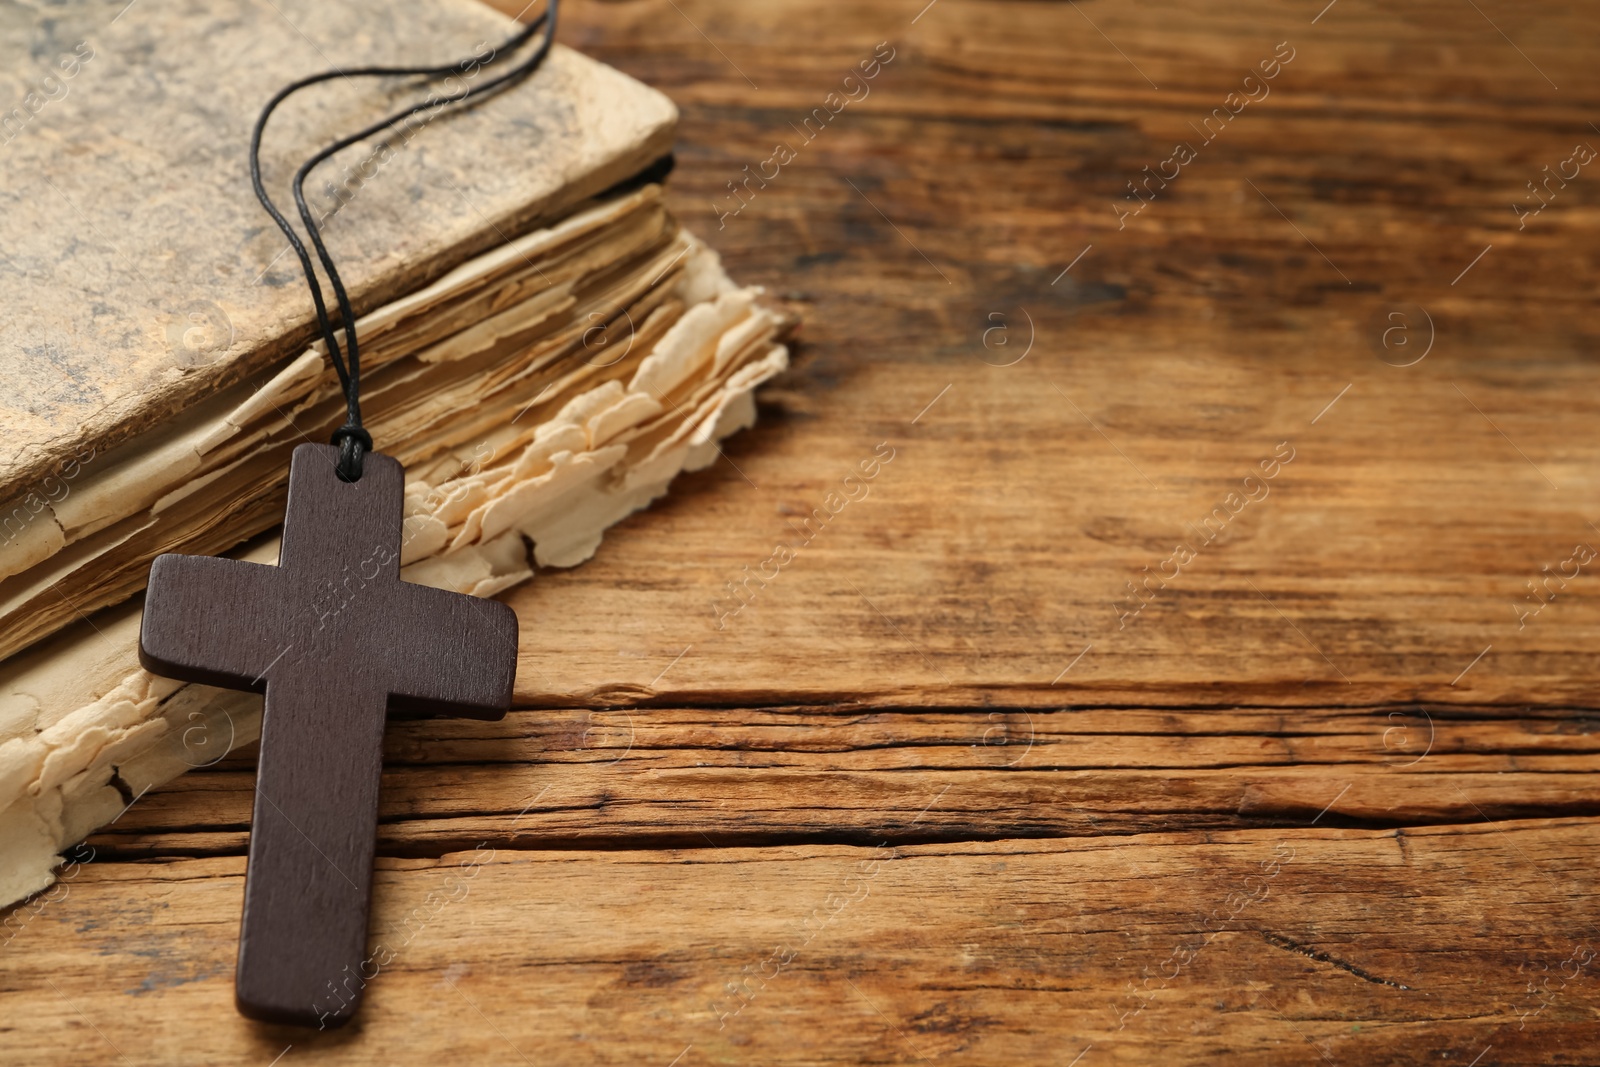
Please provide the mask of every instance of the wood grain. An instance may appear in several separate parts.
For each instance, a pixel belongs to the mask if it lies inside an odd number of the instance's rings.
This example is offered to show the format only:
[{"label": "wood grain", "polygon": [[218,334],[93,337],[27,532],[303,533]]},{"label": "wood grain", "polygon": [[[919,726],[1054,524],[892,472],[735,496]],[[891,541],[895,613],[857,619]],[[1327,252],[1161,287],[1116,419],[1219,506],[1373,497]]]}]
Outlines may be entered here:
[{"label": "wood grain", "polygon": [[[1587,873],[1588,821],[1537,821],[1382,832],[1301,827],[1247,832],[914,845],[530,852],[483,846],[430,859],[379,861],[369,999],[359,1020],[336,1035],[251,1025],[228,1006],[228,933],[243,866],[237,858],[170,859],[157,865],[87,862],[62,896],[27,923],[7,971],[7,1045],[30,1063],[57,1055],[64,1042],[91,1058],[154,1062],[268,1063],[278,1054],[333,1063],[422,1062],[427,1047],[486,1062],[685,1063],[1035,1063],[1108,1062],[1468,1063],[1490,1045],[1486,1063],[1583,1063],[1591,1046],[1595,895],[1550,891]],[[92,971],[71,961],[99,953]],[[152,1024],[204,1018],[206,1026]]]},{"label": "wood grain", "polygon": [[[501,723],[395,723],[387,738],[376,911],[396,958],[372,983],[360,1028],[307,1041],[229,1018],[224,964],[247,820],[249,753],[139,799],[93,846],[102,851],[7,947],[3,986],[18,1008],[0,1041],[36,1059],[105,1057],[109,1038],[132,1059],[269,1063],[278,1054],[343,1062],[797,1063],[1587,1063],[1600,1039],[1595,985],[1593,666],[1600,607],[1578,547],[1599,545],[1593,308],[1600,197],[1587,169],[1526,220],[1511,209],[1581,141],[1599,144],[1600,85],[1588,52],[1600,13],[1573,5],[1077,3],[735,4],[722,0],[568,5],[562,39],[666,91],[682,108],[672,209],[717,247],[734,277],[762,282],[805,314],[795,368],[723,459],[613,531],[595,560],[509,595],[524,624],[517,710]],[[1155,168],[1285,40],[1295,58],[1120,230],[1128,182]],[[895,58],[739,210],[729,193],[883,41]],[[1128,584],[1156,572],[1219,504],[1227,525],[1129,620]],[[1295,454],[1236,515],[1224,503],[1286,441]],[[753,581],[781,543],[801,546],[773,577]],[[749,582],[736,614],[726,584]]]},{"label": "wood grain", "polygon": [[[1546,815],[1593,814],[1597,802],[1579,786],[1600,772],[1600,723],[1590,711],[1500,708],[1288,709],[855,710],[806,707],[757,709],[658,708],[609,711],[514,711],[499,723],[438,719],[391,724],[386,741],[378,842],[383,855],[430,856],[487,841],[499,848],[675,847],[1050,837],[1273,828],[1300,825],[1321,812],[1320,825],[1390,828]],[[141,860],[173,854],[237,854],[245,843],[255,762],[248,751],[184,776],[142,800],[90,843],[104,855]]]},{"label": "wood grain", "polygon": [[[1600,448],[1576,428],[1595,420],[1589,315],[1598,186],[1578,178],[1521,232],[1510,205],[1590,131],[1579,113],[1598,88],[1563,44],[1593,29],[1595,14],[1544,4],[1523,14],[1558,94],[1473,10],[1429,2],[1396,17],[1379,6],[1343,2],[1315,25],[1293,5],[1112,7],[940,4],[920,20],[889,4],[819,18],[798,4],[727,17],[722,49],[761,86],[754,91],[713,51],[676,59],[695,31],[670,5],[607,5],[571,39],[666,89],[684,109],[674,210],[717,245],[733,273],[802,299],[806,325],[794,378],[719,466],[632,527],[591,568],[555,577],[585,609],[563,624],[572,653],[521,677],[526,701],[601,706],[657,693],[675,702],[867,699],[884,704],[1307,703],[1590,701],[1588,666],[1600,623],[1583,578],[1520,630],[1527,586],[1597,537]],[[1157,162],[1286,38],[1298,55],[1163,196],[1118,230],[1126,182]],[[851,504],[722,631],[714,627],[727,582],[760,565],[881,440],[899,450],[864,502]],[[855,103],[719,230],[730,181],[758,162],[882,39],[904,46]],[[1131,623],[1119,627],[1118,604],[1283,440],[1297,459]],[[803,50],[766,45],[799,25],[819,36]],[[1086,13],[1162,88],[1154,91],[1085,19]],[[518,607],[556,595],[547,584],[512,597]]]}]

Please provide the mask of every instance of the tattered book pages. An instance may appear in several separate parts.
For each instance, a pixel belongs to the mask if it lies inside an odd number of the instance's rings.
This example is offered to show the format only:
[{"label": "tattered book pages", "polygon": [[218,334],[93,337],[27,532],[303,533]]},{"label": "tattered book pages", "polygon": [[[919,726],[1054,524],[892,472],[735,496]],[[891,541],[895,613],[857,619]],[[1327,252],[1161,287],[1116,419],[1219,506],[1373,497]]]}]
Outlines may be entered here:
[{"label": "tattered book pages", "polygon": [[[580,361],[538,387],[524,412],[472,430],[460,445],[408,466],[401,577],[405,580],[487,597],[533,576],[535,566],[573,566],[593,555],[605,528],[661,496],[677,472],[703,468],[717,457],[717,441],[755,421],[754,389],[787,366],[787,350],[777,342],[786,320],[760,302],[758,291],[734,287],[709,251],[681,232],[683,257],[656,300],[626,306],[643,321],[615,343],[631,349],[604,368]],[[0,898],[6,904],[47,886],[60,852],[111,820],[134,797],[259,736],[261,697],[152,676],[137,665],[138,599],[77,622],[0,666]],[[307,387],[305,365],[326,369],[319,352],[286,368],[270,386],[268,408],[302,406],[288,394]],[[416,418],[447,431],[460,399],[446,393],[430,398]],[[191,439],[227,437],[241,432],[228,414],[191,428]],[[276,562],[277,538],[269,536],[232,555],[258,562]]]},{"label": "tattered book pages", "polygon": [[[588,382],[623,373],[679,309],[671,285],[685,267],[690,244],[661,207],[658,186],[601,202],[558,224],[507,244],[363,319],[363,410],[374,438],[410,468],[464,445],[479,449],[532,432],[538,412]],[[130,442],[102,451],[89,442],[11,521],[19,532],[0,556],[0,658],[12,654],[85,613],[122,601],[142,587],[148,563],[162,551],[221,552],[282,519],[288,452],[303,440],[325,440],[345,416],[337,379],[319,343],[279,371],[252,376]]]}]

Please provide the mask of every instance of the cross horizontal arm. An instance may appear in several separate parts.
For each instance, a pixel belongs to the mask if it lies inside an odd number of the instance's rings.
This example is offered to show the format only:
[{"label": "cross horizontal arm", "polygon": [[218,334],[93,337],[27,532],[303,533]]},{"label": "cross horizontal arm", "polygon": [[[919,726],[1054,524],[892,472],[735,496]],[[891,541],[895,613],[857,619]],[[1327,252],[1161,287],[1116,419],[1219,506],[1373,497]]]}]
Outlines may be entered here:
[{"label": "cross horizontal arm", "polygon": [[276,624],[280,616],[269,607],[282,599],[282,576],[277,567],[220,558],[165,554],[154,559],[144,608],[139,645],[140,662],[150,671],[182,680],[238,689],[262,690],[267,671],[292,642]]},{"label": "cross horizontal arm", "polygon": [[400,710],[444,711],[470,718],[500,719],[511,701],[517,661],[518,623],[514,611],[503,603],[400,581],[393,621],[398,631],[411,634],[409,641],[386,644],[392,708]]}]

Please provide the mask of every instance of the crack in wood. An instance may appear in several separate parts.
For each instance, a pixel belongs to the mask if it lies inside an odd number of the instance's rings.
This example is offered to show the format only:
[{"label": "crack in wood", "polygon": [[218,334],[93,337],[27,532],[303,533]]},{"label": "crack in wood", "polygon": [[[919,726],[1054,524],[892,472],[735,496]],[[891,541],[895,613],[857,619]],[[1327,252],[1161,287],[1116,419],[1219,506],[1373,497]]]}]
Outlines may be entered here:
[{"label": "crack in wood", "polygon": [[1263,930],[1258,932],[1265,942],[1273,946],[1305,956],[1315,961],[1327,963],[1368,982],[1411,992],[1413,987],[1375,975],[1364,969],[1335,957],[1330,954],[1284,937]]},{"label": "crack in wood", "polygon": [[[716,842],[711,842],[699,828],[677,828],[645,833],[595,835],[487,828],[410,840],[379,840],[377,856],[395,859],[435,859],[485,846],[514,853],[671,851],[698,852],[728,848],[774,849],[824,845],[859,847],[982,844],[1006,842],[1082,842],[1127,839],[1160,835],[1210,842],[1213,832],[1275,832],[1303,828],[1304,820],[1296,813],[1281,820],[1231,821],[1202,826],[1122,825],[1106,828],[1088,819],[1095,832],[1079,833],[1008,826],[990,829],[957,825],[911,831],[880,827],[858,829],[839,828],[811,831],[790,829],[741,831],[718,828]],[[164,858],[202,858],[244,856],[249,827],[229,827],[225,843],[188,845],[170,839],[186,833],[217,835],[216,828],[165,829],[157,841],[141,845],[138,833],[101,832],[88,840],[102,862],[144,862]],[[1488,822],[1445,819],[1399,825],[1379,819],[1326,818],[1317,829],[1381,833],[1394,837],[1409,863],[1403,838],[1406,829],[1499,829],[1501,823],[1574,818],[1568,813],[1543,816],[1517,816]]]}]

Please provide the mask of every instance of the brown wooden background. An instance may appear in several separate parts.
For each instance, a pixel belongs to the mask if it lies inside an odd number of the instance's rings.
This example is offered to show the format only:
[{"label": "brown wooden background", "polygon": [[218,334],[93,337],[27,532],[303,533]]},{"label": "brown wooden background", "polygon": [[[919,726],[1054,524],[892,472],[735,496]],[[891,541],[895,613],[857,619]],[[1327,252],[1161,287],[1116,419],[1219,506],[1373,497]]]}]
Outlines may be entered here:
[{"label": "brown wooden background", "polygon": [[[405,722],[389,733],[373,940],[391,950],[357,1025],[333,1036],[257,1026],[232,1014],[231,985],[252,762],[236,757],[140,799],[0,951],[7,1062],[704,1064],[1593,1063],[1599,1056],[1595,650],[1600,631],[1600,519],[1595,297],[1600,171],[1550,182],[1536,217],[1512,210],[1583,144],[1600,147],[1599,9],[1507,0],[1160,2],[589,0],[566,4],[563,39],[667,91],[684,109],[672,203],[743,281],[762,282],[805,314],[795,368],[722,460],[610,534],[594,562],[511,594],[524,628],[519,710],[500,723]],[[886,442],[894,459],[719,630],[715,603]],[[1117,604],[1285,441],[1295,458],[1124,625]],[[895,57],[811,142],[792,130],[882,41]],[[1208,145],[1192,130],[1284,42],[1295,57]],[[1181,141],[1199,149],[1177,178],[1119,230],[1126,186]],[[796,156],[733,217],[727,188],[781,143]]]}]

